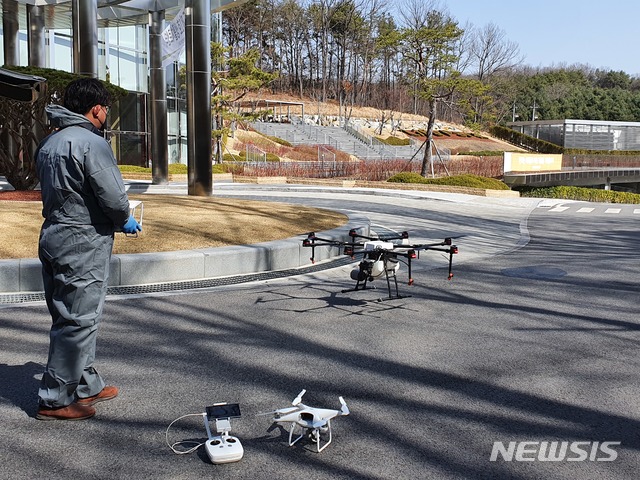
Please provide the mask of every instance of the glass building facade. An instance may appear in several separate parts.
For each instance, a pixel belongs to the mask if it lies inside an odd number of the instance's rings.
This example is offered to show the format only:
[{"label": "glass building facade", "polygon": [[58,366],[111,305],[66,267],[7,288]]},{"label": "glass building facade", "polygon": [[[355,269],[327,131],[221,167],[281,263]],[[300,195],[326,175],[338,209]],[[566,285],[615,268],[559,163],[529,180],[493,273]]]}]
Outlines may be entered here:
[{"label": "glass building facade", "polygon": [[[107,133],[115,155],[120,164],[150,167],[149,111],[148,104],[149,100],[148,25],[142,24],[104,27],[98,28],[98,78],[108,81],[128,91],[128,95],[114,104],[109,114]],[[169,163],[186,163],[186,105],[183,92],[179,89],[180,82],[177,63],[166,68],[167,92]],[[73,40],[71,28],[45,28],[45,67],[71,72],[73,71]],[[19,65],[28,65],[28,46],[26,21],[21,17],[18,35]],[[4,50],[0,47],[0,65],[5,65]],[[3,41],[4,32],[0,23],[0,41]]]}]

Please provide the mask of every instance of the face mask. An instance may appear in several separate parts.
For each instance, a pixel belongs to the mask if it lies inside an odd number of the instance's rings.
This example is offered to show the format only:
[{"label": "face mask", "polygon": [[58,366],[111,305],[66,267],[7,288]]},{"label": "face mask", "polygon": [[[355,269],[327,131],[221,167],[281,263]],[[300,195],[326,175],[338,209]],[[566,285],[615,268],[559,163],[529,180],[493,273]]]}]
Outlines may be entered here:
[{"label": "face mask", "polygon": [[106,107],[101,105],[100,107],[103,111],[105,115],[105,118],[103,122],[99,128],[100,131],[104,131],[105,128],[107,123],[107,118],[109,111],[110,107]]}]

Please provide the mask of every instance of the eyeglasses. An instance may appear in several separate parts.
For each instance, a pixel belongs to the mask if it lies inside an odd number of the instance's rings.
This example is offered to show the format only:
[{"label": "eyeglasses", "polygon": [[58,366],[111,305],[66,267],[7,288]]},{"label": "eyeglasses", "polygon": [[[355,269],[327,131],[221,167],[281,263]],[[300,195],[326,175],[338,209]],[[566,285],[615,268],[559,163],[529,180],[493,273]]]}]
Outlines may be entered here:
[{"label": "eyeglasses", "polygon": [[111,107],[107,105],[101,105],[101,106],[104,110],[106,115],[107,114],[108,114],[110,110]]}]

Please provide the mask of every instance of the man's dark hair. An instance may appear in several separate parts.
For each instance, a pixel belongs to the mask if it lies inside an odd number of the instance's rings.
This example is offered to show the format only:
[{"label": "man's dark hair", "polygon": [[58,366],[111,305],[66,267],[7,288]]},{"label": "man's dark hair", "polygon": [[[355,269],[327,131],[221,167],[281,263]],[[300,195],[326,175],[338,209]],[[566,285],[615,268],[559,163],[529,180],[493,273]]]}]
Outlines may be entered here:
[{"label": "man's dark hair", "polygon": [[65,90],[63,106],[72,112],[84,115],[96,105],[111,106],[111,97],[108,91],[99,79],[91,78],[80,78],[68,84]]}]

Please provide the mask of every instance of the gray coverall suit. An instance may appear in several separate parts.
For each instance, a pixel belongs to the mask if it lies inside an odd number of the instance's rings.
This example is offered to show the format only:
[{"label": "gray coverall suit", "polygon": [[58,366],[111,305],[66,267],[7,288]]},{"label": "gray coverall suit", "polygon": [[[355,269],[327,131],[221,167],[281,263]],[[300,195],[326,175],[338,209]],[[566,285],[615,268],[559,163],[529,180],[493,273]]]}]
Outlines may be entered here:
[{"label": "gray coverall suit", "polygon": [[76,398],[96,395],[104,388],[105,383],[93,366],[98,325],[106,294],[115,227],[124,225],[129,217],[129,203],[122,178],[110,146],[87,118],[56,105],[47,107],[47,113],[52,124],[60,129],[48,136],[40,145],[36,160],[41,185],[44,221],[39,238],[39,257],[41,262],[46,301],[52,320],[48,360],[39,390],[40,404],[49,407],[61,407],[73,403]]}]

